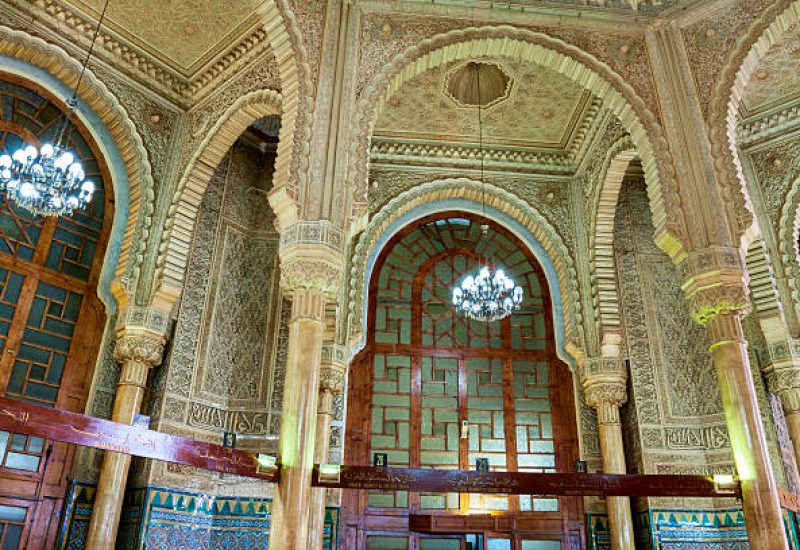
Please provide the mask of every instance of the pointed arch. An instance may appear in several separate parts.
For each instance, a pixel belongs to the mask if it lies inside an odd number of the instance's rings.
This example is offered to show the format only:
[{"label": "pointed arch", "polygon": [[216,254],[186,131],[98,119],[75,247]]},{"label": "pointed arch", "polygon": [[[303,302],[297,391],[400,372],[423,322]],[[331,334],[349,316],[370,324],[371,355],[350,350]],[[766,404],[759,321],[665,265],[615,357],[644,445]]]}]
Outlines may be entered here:
[{"label": "pointed arch", "polygon": [[597,315],[601,339],[606,332],[617,333],[621,332],[620,307],[614,252],[614,227],[619,195],[624,177],[631,162],[638,157],[636,150],[629,138],[625,137],[613,145],[606,158],[595,202],[592,226],[593,230],[590,239],[590,257],[593,289],[592,296]]},{"label": "pointed arch", "polygon": [[[135,125],[119,101],[91,70],[87,70],[78,91],[80,102],[76,112],[88,129],[108,163],[115,197],[115,213],[109,242],[98,288],[105,305],[112,311],[117,307],[123,308],[135,291],[154,212],[154,190],[152,170],[146,149]],[[0,65],[5,70],[31,80],[58,95],[66,97],[77,83],[81,70],[81,63],[59,47],[23,32],[0,25]]]},{"label": "pointed arch", "polygon": [[[457,210],[481,214],[482,188],[480,182],[465,178],[448,178],[423,184],[405,192],[391,200],[372,219],[356,243],[351,261],[350,286],[348,290],[348,331],[351,341],[350,357],[364,346],[364,333],[368,304],[365,294],[375,262],[383,248],[393,235],[413,221],[434,213]],[[575,367],[576,349],[581,348],[580,335],[581,312],[574,261],[561,237],[539,212],[520,198],[502,189],[485,184],[486,216],[503,225],[528,246],[543,268],[549,285],[552,299],[557,351],[562,360]]]},{"label": "pointed arch", "polygon": [[155,279],[158,285],[154,300],[163,310],[168,311],[182,292],[194,225],[202,199],[214,173],[225,155],[239,137],[254,121],[265,116],[281,114],[282,95],[272,90],[260,90],[241,97],[228,108],[208,133],[192,157],[179,181],[164,230]]},{"label": "pointed arch", "polygon": [[673,258],[683,258],[684,229],[672,164],[664,136],[655,116],[633,89],[612,69],[589,54],[563,41],[544,34],[508,26],[497,26],[456,30],[427,39],[397,55],[370,83],[359,98],[355,119],[356,133],[352,141],[348,179],[354,187],[350,215],[356,226],[361,225],[367,213],[368,168],[370,140],[375,123],[384,104],[405,82],[434,67],[454,61],[480,57],[497,57],[537,64],[566,76],[601,99],[606,107],[618,117],[639,152],[645,173],[656,232],[657,243]]},{"label": "pointed arch", "polygon": [[757,233],[737,144],[737,128],[741,103],[744,92],[760,61],[792,25],[800,23],[800,0],[778,0],[767,6],[740,38],[730,52],[717,80],[709,109],[709,133],[715,172],[727,203],[733,207],[742,250],[746,251]]}]

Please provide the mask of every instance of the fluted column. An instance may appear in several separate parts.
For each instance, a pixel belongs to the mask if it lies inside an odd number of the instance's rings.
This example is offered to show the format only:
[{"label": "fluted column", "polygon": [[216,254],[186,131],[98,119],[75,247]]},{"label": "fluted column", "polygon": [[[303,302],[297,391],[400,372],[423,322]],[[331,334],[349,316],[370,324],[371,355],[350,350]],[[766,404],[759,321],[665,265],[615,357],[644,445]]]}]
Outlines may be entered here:
[{"label": "fluted column", "polygon": [[[330,348],[324,356],[320,371],[319,392],[319,400],[317,410],[317,428],[314,459],[317,464],[327,463],[332,420],[334,412],[334,399],[343,392],[345,368],[341,351],[338,346],[327,346]],[[322,550],[323,536],[326,502],[326,490],[322,488],[312,488],[310,506],[309,543],[308,550]]]},{"label": "fluted column", "polygon": [[292,311],[289,323],[289,336],[280,432],[280,479],[276,487],[272,514],[270,548],[285,550],[307,550],[309,545],[311,477],[314,462],[321,352],[325,330],[324,314],[326,302],[334,297],[338,288],[340,271],[328,260],[287,254],[281,258],[281,279],[283,288],[292,298]]},{"label": "fluted column", "polygon": [[[611,474],[626,474],[626,467],[619,409],[627,400],[627,390],[626,386],[627,372],[619,357],[587,358],[581,369],[581,381],[586,402],[597,410],[598,426],[604,473]],[[634,550],[634,539],[630,501],[629,497],[606,497],[606,503],[608,511],[612,550]]]},{"label": "fluted column", "polygon": [[[132,308],[121,317],[123,324],[118,327],[114,358],[122,365],[111,420],[130,425],[140,411],[150,369],[161,363],[165,344],[165,338],[168,315],[156,310],[141,308]],[[86,545],[86,549],[114,548],[131,458],[129,455],[106,451],[103,457]]]},{"label": "fluted column", "polygon": [[[695,252],[689,257],[689,269],[695,272],[684,285],[693,318],[707,328],[713,360],[718,379],[735,465],[741,482],[743,507],[750,547],[766,550],[782,550],[788,548],[775,480],[754,385],[741,319],[748,307],[747,281],[742,269],[736,268],[744,264],[737,250],[719,247]],[[715,270],[700,270],[701,267],[716,266]]]}]

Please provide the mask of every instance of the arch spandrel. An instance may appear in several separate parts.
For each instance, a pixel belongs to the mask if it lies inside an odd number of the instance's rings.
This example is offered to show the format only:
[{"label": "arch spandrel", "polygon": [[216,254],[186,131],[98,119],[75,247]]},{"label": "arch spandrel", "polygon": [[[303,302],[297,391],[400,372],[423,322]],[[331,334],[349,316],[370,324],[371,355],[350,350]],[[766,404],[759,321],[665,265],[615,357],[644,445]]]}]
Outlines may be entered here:
[{"label": "arch spandrel", "polygon": [[732,207],[741,249],[745,252],[758,233],[737,144],[737,128],[740,116],[740,108],[745,89],[756,71],[760,61],[770,49],[792,25],[800,23],[800,0],[779,0],[767,7],[752,23],[746,33],[742,34],[728,56],[715,85],[708,116],[709,137],[717,180],[721,186]]},{"label": "arch spandrel", "polygon": [[[115,200],[115,211],[111,233],[98,289],[105,304],[112,312],[115,307],[125,307],[135,291],[146,248],[146,237],[151,226],[154,209],[154,187],[149,157],[137,128],[120,102],[88,68],[78,91],[80,100],[76,113],[91,134],[109,165]],[[71,95],[71,88],[77,84],[82,65],[59,47],[20,31],[0,25],[0,66],[7,71],[28,79],[61,96]]]},{"label": "arch spandrel", "polygon": [[[356,341],[351,341],[350,356],[355,355],[364,344],[364,329],[368,305],[365,293],[375,263],[381,251],[392,236],[412,222],[432,214],[449,211],[461,211],[481,214],[482,187],[480,182],[465,178],[448,178],[423,184],[401,194],[385,205],[368,223],[355,246],[351,261],[350,284],[348,291],[348,334]],[[543,267],[552,299],[557,351],[562,360],[575,367],[575,350],[582,347],[580,330],[581,312],[574,261],[566,245],[552,226],[528,203],[508,192],[486,184],[486,216],[507,228],[529,247],[537,260]]]},{"label": "arch spandrel", "polygon": [[354,186],[350,221],[356,226],[362,225],[367,212],[369,148],[373,128],[384,102],[408,80],[435,66],[455,61],[478,57],[505,58],[542,65],[570,78],[602,100],[605,106],[620,119],[640,154],[648,185],[658,245],[677,261],[684,257],[684,225],[672,163],[663,133],[654,114],[632,88],[614,71],[591,55],[563,41],[541,33],[505,26],[456,30],[425,40],[396,56],[372,81],[362,94],[356,107],[355,134],[351,147],[348,180]]}]

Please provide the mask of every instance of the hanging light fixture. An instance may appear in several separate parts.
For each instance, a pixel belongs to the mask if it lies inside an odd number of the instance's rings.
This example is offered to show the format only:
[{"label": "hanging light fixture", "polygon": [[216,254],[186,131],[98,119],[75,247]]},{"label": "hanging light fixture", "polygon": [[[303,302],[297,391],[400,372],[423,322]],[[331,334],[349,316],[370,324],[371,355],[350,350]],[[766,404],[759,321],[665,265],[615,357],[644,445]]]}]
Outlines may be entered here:
[{"label": "hanging light fixture", "polygon": [[24,209],[35,214],[46,216],[70,215],[76,210],[85,208],[91,201],[96,187],[93,182],[85,179],[84,169],[80,161],[66,146],[66,137],[71,124],[71,118],[77,106],[78,91],[88,65],[108,4],[107,0],[105,2],[79,77],[71,98],[66,101],[67,109],[56,136],[54,143],[45,143],[38,149],[32,145],[25,145],[11,154],[0,155],[0,190],[6,191],[8,198]]},{"label": "hanging light fixture", "polygon": [[[489,225],[483,224],[481,228],[481,240],[484,246],[484,254],[477,275],[467,275],[453,290],[452,299],[456,310],[473,319],[485,322],[491,322],[505,318],[520,307],[523,297],[523,291],[503,270],[495,268],[488,238]],[[482,105],[480,83],[480,62],[471,62],[475,70],[476,93],[478,110],[479,142],[482,210],[485,219],[486,212],[483,139],[482,134]]]}]

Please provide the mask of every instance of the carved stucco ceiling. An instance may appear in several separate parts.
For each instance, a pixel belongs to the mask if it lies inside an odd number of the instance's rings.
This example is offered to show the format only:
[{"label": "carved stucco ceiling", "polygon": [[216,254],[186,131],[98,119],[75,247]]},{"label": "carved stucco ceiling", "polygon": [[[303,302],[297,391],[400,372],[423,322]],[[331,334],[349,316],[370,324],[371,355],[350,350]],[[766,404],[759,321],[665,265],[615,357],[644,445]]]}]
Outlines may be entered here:
[{"label": "carved stucco ceiling", "polygon": [[[486,2],[485,6],[500,9],[507,9],[508,5],[537,8],[550,6],[583,9],[624,12],[628,11],[643,12],[661,12],[676,6],[685,7],[689,5],[702,3],[707,0],[510,0],[509,2],[495,3]],[[411,0],[416,2],[458,4],[474,7],[476,3],[472,0]]]},{"label": "carved stucco ceiling", "polygon": [[[484,143],[490,146],[535,148],[560,150],[568,147],[576,126],[584,116],[591,96],[567,78],[553,71],[536,65],[505,61],[501,66],[514,79],[509,98],[482,110]],[[443,92],[447,74],[460,65],[453,63],[430,70],[408,81],[389,98],[375,125],[374,139],[404,139],[437,142],[475,144],[478,140],[478,113],[475,107],[461,107]]]},{"label": "carved stucco ceiling", "polygon": [[[249,0],[158,0],[119,0],[110,2],[104,24],[123,39],[138,47],[185,76],[190,77],[238,42],[241,38],[257,24],[257,16]],[[64,3],[88,14],[96,20],[105,0],[64,0]]]},{"label": "carved stucco ceiling", "polygon": [[743,97],[743,102],[747,115],[753,115],[800,98],[800,41],[800,28],[795,24],[789,28],[781,40],[769,50],[760,62],[746,87]]}]

